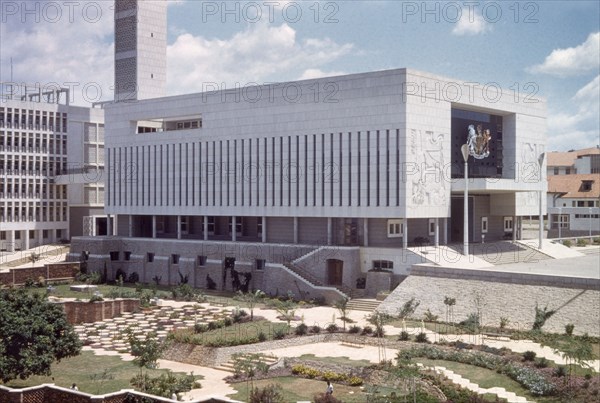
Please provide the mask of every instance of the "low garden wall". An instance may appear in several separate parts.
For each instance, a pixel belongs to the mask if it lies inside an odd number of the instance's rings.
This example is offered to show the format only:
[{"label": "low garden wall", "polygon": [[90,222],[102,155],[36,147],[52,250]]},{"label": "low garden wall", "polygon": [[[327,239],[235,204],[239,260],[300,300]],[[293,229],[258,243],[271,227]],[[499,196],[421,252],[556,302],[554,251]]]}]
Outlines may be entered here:
[{"label": "low garden wall", "polygon": [[49,282],[63,280],[72,280],[80,271],[80,262],[67,262],[65,263],[53,263],[38,267],[24,268],[11,268],[4,271],[0,272],[0,285],[13,286],[24,285],[28,280],[36,282],[42,277],[44,281]]},{"label": "low garden wall", "polygon": [[138,299],[116,299],[114,300],[109,300],[93,302],[81,301],[60,301],[55,303],[63,306],[68,321],[72,324],[97,322],[113,318],[119,316],[124,312],[132,312],[140,310],[140,303]]}]

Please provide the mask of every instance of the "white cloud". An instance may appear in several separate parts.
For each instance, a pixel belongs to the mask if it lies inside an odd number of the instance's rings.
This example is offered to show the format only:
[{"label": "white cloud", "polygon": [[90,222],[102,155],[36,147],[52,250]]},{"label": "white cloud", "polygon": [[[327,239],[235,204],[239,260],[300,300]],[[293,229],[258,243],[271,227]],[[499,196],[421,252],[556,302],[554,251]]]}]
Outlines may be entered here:
[{"label": "white cloud", "polygon": [[189,34],[181,34],[173,44],[168,47],[168,85],[170,94],[177,94],[201,91],[208,85],[214,83],[225,83],[230,88],[237,83],[243,86],[250,83],[260,83],[284,80],[303,75],[306,70],[314,70],[347,54],[354,48],[352,44],[339,44],[327,38],[323,39],[310,38],[302,41],[297,39],[295,30],[286,24],[278,26],[263,24],[254,24],[226,39],[209,39]]},{"label": "white cloud", "polygon": [[562,76],[576,75],[599,69],[600,67],[600,31],[589,35],[585,42],[577,46],[563,49],[555,49],[547,56],[542,64],[535,65],[527,69],[530,73],[541,73]]},{"label": "white cloud", "polygon": [[452,31],[452,34],[459,36],[472,35],[476,35],[484,33],[490,30],[491,28],[488,23],[484,20],[482,16],[472,13],[462,13],[460,20],[457,22]]},{"label": "white cloud", "polygon": [[319,69],[310,68],[305,70],[299,78],[299,80],[312,79],[320,78],[325,77],[330,77],[343,75],[348,74],[342,71],[332,71],[326,72]]},{"label": "white cloud", "polygon": [[600,110],[600,74],[583,87],[577,91],[575,95],[570,99],[570,103],[575,106],[576,111],[572,113],[565,112],[549,113],[548,124],[549,150],[563,150],[592,147],[598,144],[600,132],[600,118],[597,111]]}]

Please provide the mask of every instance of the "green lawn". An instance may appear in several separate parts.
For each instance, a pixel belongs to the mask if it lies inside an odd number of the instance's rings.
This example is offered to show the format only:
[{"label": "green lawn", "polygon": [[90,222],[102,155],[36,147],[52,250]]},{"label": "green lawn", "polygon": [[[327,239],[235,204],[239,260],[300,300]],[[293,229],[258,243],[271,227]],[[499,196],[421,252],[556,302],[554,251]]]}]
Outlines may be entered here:
[{"label": "green lawn", "polygon": [[371,361],[363,360],[355,360],[348,357],[317,357],[312,354],[304,354],[297,358],[302,360],[319,361],[335,364],[345,365],[358,368],[365,367],[372,365]]},{"label": "green lawn", "polygon": [[[69,387],[75,382],[78,386],[79,390],[85,392],[93,394],[103,394],[113,392],[127,388],[131,389],[132,387],[128,381],[138,373],[140,369],[131,362],[123,361],[119,357],[109,356],[96,356],[91,352],[87,351],[78,356],[63,360],[59,363],[53,364],[51,377],[39,376],[34,376],[24,380],[13,380],[6,385],[10,387],[18,388],[38,385],[44,383],[53,383],[58,386]],[[104,370],[108,370],[115,379],[103,381],[92,379],[94,375],[102,374]],[[158,369],[147,372],[152,376],[156,376],[162,372],[167,371]]]},{"label": "green lawn", "polygon": [[[282,390],[282,394],[285,402],[307,401],[311,401],[314,396],[325,392],[327,385],[325,381],[307,379],[296,377],[278,377],[274,378],[254,381],[254,387],[261,388],[273,384],[281,386]],[[366,393],[367,388],[353,387],[334,383],[334,396],[339,399],[347,403],[364,403],[368,398],[369,394]],[[232,384],[232,387],[239,392],[227,396],[233,399],[243,401],[247,401],[248,395],[247,391],[248,389],[246,382]],[[391,389],[387,390],[380,387],[380,394],[391,393]]]}]

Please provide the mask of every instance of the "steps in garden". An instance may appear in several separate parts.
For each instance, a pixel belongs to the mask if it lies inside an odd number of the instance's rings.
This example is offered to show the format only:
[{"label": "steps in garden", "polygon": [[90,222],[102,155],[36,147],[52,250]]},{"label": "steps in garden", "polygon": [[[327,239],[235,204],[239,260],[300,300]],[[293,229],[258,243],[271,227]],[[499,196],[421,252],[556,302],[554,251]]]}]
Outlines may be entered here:
[{"label": "steps in garden", "polygon": [[502,387],[483,388],[458,374],[453,371],[440,366],[432,367],[435,371],[449,379],[453,383],[478,394],[495,394],[500,398],[505,399],[510,403],[534,403],[534,402],[526,399],[526,398],[519,396],[512,392],[507,391]]},{"label": "steps in garden", "polygon": [[360,299],[351,299],[348,303],[347,308],[350,310],[357,310],[361,311],[372,312],[379,307],[382,301],[379,301],[375,299]]},{"label": "steps in garden", "polygon": [[[235,371],[235,362],[233,358],[228,361],[218,366],[214,366],[215,369],[232,373],[236,372]],[[270,366],[278,362],[279,359],[277,357],[270,355],[262,355],[259,360],[259,362],[262,362]]]},{"label": "steps in garden", "polygon": [[594,247],[592,248],[585,248],[577,249],[577,251],[583,254],[588,255],[599,255],[600,253],[600,248]]}]

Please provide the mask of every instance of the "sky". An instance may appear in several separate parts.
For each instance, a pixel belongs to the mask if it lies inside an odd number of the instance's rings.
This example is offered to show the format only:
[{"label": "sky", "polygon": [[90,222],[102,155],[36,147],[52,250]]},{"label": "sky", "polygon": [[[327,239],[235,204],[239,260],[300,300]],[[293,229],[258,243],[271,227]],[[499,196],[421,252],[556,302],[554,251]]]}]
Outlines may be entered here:
[{"label": "sky", "polygon": [[[484,85],[499,85],[507,91],[519,91],[524,96],[538,96],[547,99],[548,150],[563,151],[600,145],[600,1],[316,1],[291,1],[287,0],[241,1],[169,0],[168,11],[167,87],[169,95],[197,92],[214,85],[226,88],[251,84],[294,80],[407,67]],[[74,104],[113,99],[113,4],[111,0],[20,1],[0,0],[0,80],[14,82],[56,84],[73,88]]]}]

